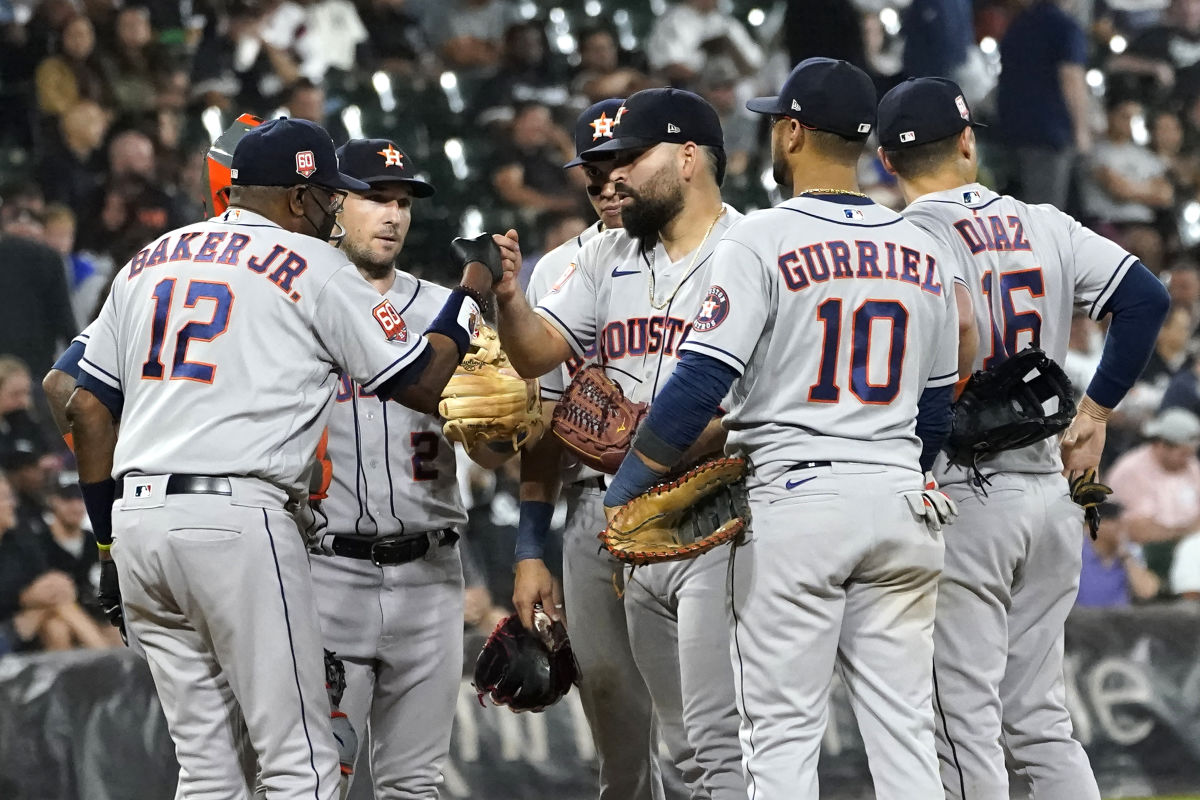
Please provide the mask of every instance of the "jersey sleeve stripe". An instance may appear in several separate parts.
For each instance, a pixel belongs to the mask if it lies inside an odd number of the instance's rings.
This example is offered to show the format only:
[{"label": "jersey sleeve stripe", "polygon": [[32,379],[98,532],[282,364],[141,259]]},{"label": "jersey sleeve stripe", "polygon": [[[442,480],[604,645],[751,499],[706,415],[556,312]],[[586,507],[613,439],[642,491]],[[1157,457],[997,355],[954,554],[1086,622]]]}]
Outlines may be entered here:
[{"label": "jersey sleeve stripe", "polygon": [[958,371],[953,371],[942,375],[931,377],[926,383],[925,388],[934,388],[951,385],[957,382],[958,378]]},{"label": "jersey sleeve stripe", "polygon": [[693,350],[712,357],[728,365],[740,374],[744,373],[747,365],[742,359],[730,352],[721,348],[699,341],[689,339],[679,346],[679,351]]},{"label": "jersey sleeve stripe", "polygon": [[1134,254],[1128,254],[1122,260],[1092,304],[1087,315],[1094,320],[1098,320],[1102,315],[1109,299],[1132,264],[1138,260]]},{"label": "jersey sleeve stripe", "polygon": [[101,378],[88,372],[82,372],[77,379],[77,386],[91,393],[107,408],[114,419],[119,420],[122,415],[124,397],[119,388],[111,386]]},{"label": "jersey sleeve stripe", "polygon": [[420,337],[420,341],[414,346],[410,348],[399,358],[392,362],[389,366],[366,382],[362,384],[363,389],[373,393],[379,385],[400,372],[419,356],[424,351],[428,344],[424,337]]},{"label": "jersey sleeve stripe", "polygon": [[121,384],[119,377],[110,373],[84,357],[80,361],[80,366],[99,380],[115,389],[120,390]]},{"label": "jersey sleeve stripe", "polygon": [[577,356],[584,358],[586,349],[581,341],[574,333],[560,318],[544,307],[539,305],[533,310],[541,316],[562,334]]}]

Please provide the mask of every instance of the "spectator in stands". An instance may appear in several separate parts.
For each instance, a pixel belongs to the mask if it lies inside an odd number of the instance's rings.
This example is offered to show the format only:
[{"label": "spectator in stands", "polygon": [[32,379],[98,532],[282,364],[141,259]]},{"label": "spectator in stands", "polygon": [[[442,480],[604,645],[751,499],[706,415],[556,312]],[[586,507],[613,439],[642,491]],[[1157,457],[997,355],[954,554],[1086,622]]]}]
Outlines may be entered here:
[{"label": "spectator in stands", "polygon": [[1132,600],[1145,601],[1157,596],[1162,585],[1160,578],[1146,567],[1140,545],[1130,541],[1123,520],[1123,508],[1118,502],[1106,502],[1100,506],[1101,525],[1094,541],[1086,534],[1083,538],[1083,558],[1076,605],[1087,607],[1120,607],[1130,605]]},{"label": "spectator in stands", "polygon": [[1200,418],[1188,411],[1169,407],[1144,426],[1143,435],[1150,441],[1121,455],[1107,472],[1107,480],[1114,490],[1113,498],[1125,508],[1125,528],[1131,540],[1144,546],[1147,565],[1162,579],[1167,581],[1175,545],[1182,538],[1200,530],[1200,462],[1195,451],[1200,443]]},{"label": "spectator in stands", "polygon": [[227,110],[234,109],[233,116],[246,109],[264,112],[279,101],[286,86],[300,77],[295,61],[285,52],[265,41],[262,32],[264,21],[263,7],[252,0],[232,0],[226,7],[226,15],[215,13],[208,17],[203,35],[192,61],[192,90],[201,107],[215,106]]},{"label": "spectator in stands", "polygon": [[1133,119],[1143,116],[1143,106],[1138,100],[1117,96],[1109,97],[1106,131],[1092,152],[1082,191],[1082,198],[1088,217],[1098,224],[1107,225],[1130,251],[1137,254],[1155,274],[1162,268],[1163,241],[1155,225],[1157,213],[1174,205],[1174,193],[1164,162],[1147,147],[1136,143],[1133,138]]},{"label": "spectator in stands", "polygon": [[755,74],[764,64],[764,53],[739,20],[719,9],[717,0],[679,0],[656,20],[646,43],[646,53],[651,69],[660,74],[672,85],[692,89],[705,66],[714,60],[727,60],[743,78]]},{"label": "spectator in stands", "polygon": [[578,36],[578,45],[580,62],[571,84],[572,93],[583,99],[578,103],[580,111],[592,104],[611,97],[626,97],[651,85],[648,77],[638,70],[621,64],[621,55],[616,37],[610,29],[600,27],[582,29]]},{"label": "spectator in stands", "polygon": [[44,224],[45,206],[41,189],[35,184],[29,183],[16,185],[5,190],[0,205],[0,231],[7,235],[21,237],[41,242],[45,232]]},{"label": "spectator in stands", "polygon": [[130,114],[148,114],[156,108],[158,81],[170,68],[166,52],[155,39],[150,20],[150,13],[144,6],[126,5],[117,13],[114,47],[102,57],[105,73],[112,90],[113,104],[117,111]]},{"label": "spectator in stands", "polygon": [[354,68],[358,47],[368,40],[368,33],[354,3],[347,0],[303,0],[302,5],[304,14],[302,27],[294,48],[300,59],[298,67],[302,76],[319,85],[332,73],[346,73]]},{"label": "spectator in stands", "polygon": [[746,112],[744,103],[739,100],[737,90],[740,76],[728,61],[717,61],[705,66],[698,79],[699,93],[713,105],[719,115],[727,161],[724,181],[732,187],[740,183],[747,171],[752,153],[758,144],[758,116]]},{"label": "spectator in stands", "polygon": [[905,41],[903,55],[903,73],[909,77],[948,77],[954,79],[968,95],[967,100],[974,105],[987,91],[978,93],[970,80],[964,80],[960,73],[966,67],[975,43],[971,0],[914,0],[902,13],[902,29]]},{"label": "spectator in stands", "polygon": [[1098,324],[1089,317],[1084,309],[1078,309],[1073,312],[1069,337],[1067,355],[1062,365],[1075,390],[1077,401],[1084,391],[1099,364],[1103,345],[1104,336]]},{"label": "spectator in stands", "polygon": [[58,117],[82,100],[90,100],[105,104],[109,99],[110,90],[105,81],[101,61],[95,51],[95,33],[92,23],[87,17],[80,15],[71,18],[62,29],[59,53],[46,58],[37,66],[36,81],[39,112],[51,117]]},{"label": "spectator in stands", "polygon": [[48,451],[47,440],[34,415],[33,382],[27,366],[19,359],[10,355],[0,355],[0,458],[17,449],[19,442],[31,443],[30,447],[40,452]]},{"label": "spectator in stands", "polygon": [[433,39],[441,56],[449,67],[466,70],[475,75],[487,75],[499,65],[503,32],[520,17],[513,5],[505,0],[449,0],[436,5],[438,16],[431,26]]},{"label": "spectator in stands", "polygon": [[1178,372],[1171,378],[1163,395],[1161,403],[1161,409],[1174,408],[1184,409],[1200,417],[1200,360],[1195,360],[1190,369],[1182,370]]},{"label": "spectator in stands", "polygon": [[1156,346],[1146,366],[1139,377],[1139,381],[1151,384],[1164,391],[1171,377],[1181,369],[1190,369],[1193,361],[1193,355],[1190,348],[1190,338],[1195,328],[1195,320],[1189,307],[1178,305],[1171,308],[1156,340]]},{"label": "spectator in stands", "polygon": [[109,125],[109,116],[101,106],[88,99],[74,104],[61,115],[56,131],[43,146],[43,154],[37,170],[47,201],[61,203],[73,209],[83,210],[88,208],[100,183],[103,167],[101,148]]},{"label": "spectator in stands", "polygon": [[791,65],[811,57],[827,57],[847,61],[870,73],[872,69],[866,57],[862,14],[851,0],[808,0],[803,3],[789,3],[785,12],[782,31],[782,40]]},{"label": "spectator in stands", "polygon": [[1191,534],[1180,541],[1175,551],[1170,573],[1170,589],[1171,593],[1189,600],[1200,600],[1200,534]]},{"label": "spectator in stands", "polygon": [[501,144],[494,159],[490,180],[501,200],[518,210],[534,215],[547,211],[580,210],[581,194],[561,166],[574,157],[574,144],[569,134],[553,122],[548,107],[538,103],[517,104],[507,140]]},{"label": "spectator in stands", "polygon": [[365,51],[365,60],[372,70],[380,69],[394,75],[409,76],[418,72],[422,63],[431,59],[432,51],[428,36],[418,15],[409,9],[407,0],[370,0],[359,8],[359,12],[368,35]]},{"label": "spectator in stands", "polygon": [[289,89],[285,105],[286,116],[294,118],[305,119],[315,122],[325,128],[336,145],[340,146],[350,138],[341,119],[335,116],[331,117],[327,114],[326,93],[322,87],[305,78],[299,78]]},{"label": "spectator in stands", "polygon": [[1184,149],[1184,127],[1179,115],[1170,109],[1161,109],[1153,113],[1150,126],[1151,150],[1166,167],[1166,174],[1173,187],[1175,202],[1179,204],[1197,198],[1197,188],[1200,183],[1200,160],[1193,151]]},{"label": "spectator in stands", "polygon": [[48,498],[50,512],[48,519],[50,536],[43,540],[47,565],[50,569],[62,572],[70,576],[75,584],[80,606],[96,621],[113,647],[121,644],[119,631],[108,623],[97,599],[99,580],[98,552],[95,539],[90,530],[84,528],[87,518],[86,508],[78,482],[78,475],[73,472],[62,472],[57,477]]},{"label": "spectator in stands", "polygon": [[1109,71],[1130,73],[1147,77],[1179,98],[1194,98],[1200,90],[1200,0],[1172,0],[1164,23],[1150,28],[1131,41],[1126,51],[1109,61]]},{"label": "spectator in stands", "polygon": [[33,441],[26,438],[13,441],[10,448],[0,455],[0,467],[4,472],[16,497],[16,515],[18,523],[23,529],[39,535],[49,534],[45,517],[47,513],[46,494],[51,465],[42,459],[47,454]]},{"label": "spectator in stands", "polygon": [[590,224],[588,218],[578,211],[572,210],[546,212],[537,218],[538,239],[539,245],[531,251],[529,255],[524,257],[518,279],[522,289],[527,288],[529,278],[538,261],[544,255],[568,240],[581,234]]},{"label": "spectator in stands", "polygon": [[34,649],[39,646],[47,650],[64,650],[79,646],[90,648],[103,648],[111,646],[111,639],[105,636],[100,627],[78,604],[75,584],[68,574],[49,568],[40,542],[34,533],[22,529],[14,513],[13,494],[7,479],[0,475],[0,622],[9,623],[5,627],[14,633],[18,650]]},{"label": "spectator in stands", "polygon": [[1167,288],[1173,306],[1181,306],[1192,311],[1193,319],[1200,323],[1200,270],[1194,262],[1185,259],[1176,261],[1169,270],[1163,273],[1162,277]]},{"label": "spectator in stands", "polygon": [[1002,69],[997,88],[998,136],[1011,152],[1007,190],[1028,203],[1049,203],[1065,209],[1075,155],[1090,151],[1092,140],[1088,120],[1088,91],[1085,79],[1087,41],[1080,24],[1053,0],[1035,0],[1012,21],[1000,43]]},{"label": "spectator in stands", "polygon": [[553,112],[565,106],[569,99],[569,92],[563,75],[559,73],[556,62],[551,58],[545,33],[541,24],[533,21],[524,21],[510,26],[504,33],[500,65],[496,74],[482,84],[477,93],[477,121],[485,125],[511,122],[516,103],[535,102],[545,106]]},{"label": "spectator in stands", "polygon": [[44,216],[44,232],[43,241],[57,252],[62,258],[75,318],[82,323],[90,319],[89,314],[110,281],[113,269],[112,260],[97,257],[89,253],[77,250],[75,246],[76,232],[76,216],[70,208],[60,204],[53,204],[46,208]]}]

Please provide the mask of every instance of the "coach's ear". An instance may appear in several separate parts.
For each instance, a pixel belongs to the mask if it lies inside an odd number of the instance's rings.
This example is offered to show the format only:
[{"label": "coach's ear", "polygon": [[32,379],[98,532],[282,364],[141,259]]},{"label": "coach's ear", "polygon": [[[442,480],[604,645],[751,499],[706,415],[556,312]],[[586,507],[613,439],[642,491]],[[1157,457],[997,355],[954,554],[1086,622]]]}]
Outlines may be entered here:
[{"label": "coach's ear", "polygon": [[287,198],[289,209],[293,216],[300,217],[305,216],[304,195],[307,188],[305,185],[294,185],[288,189]]},{"label": "coach's ear", "polygon": [[895,169],[892,165],[883,147],[879,146],[877,149],[877,153],[880,160],[887,172],[892,175],[898,175]]},{"label": "coach's ear", "polygon": [[959,154],[965,159],[969,161],[974,161],[976,152],[976,138],[972,126],[969,125],[962,130],[959,137],[958,144]]}]

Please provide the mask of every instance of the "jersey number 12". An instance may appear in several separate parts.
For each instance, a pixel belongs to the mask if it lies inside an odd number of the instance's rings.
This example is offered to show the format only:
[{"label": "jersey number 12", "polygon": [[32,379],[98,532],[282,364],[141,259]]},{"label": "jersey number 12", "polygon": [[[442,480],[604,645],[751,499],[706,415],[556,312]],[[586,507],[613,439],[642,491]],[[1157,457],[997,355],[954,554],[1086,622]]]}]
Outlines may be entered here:
[{"label": "jersey number 12", "polygon": [[[227,330],[234,297],[228,284],[195,280],[188,283],[184,308],[195,308],[200,300],[214,300],[213,316],[206,322],[190,321],[181,327],[174,338],[170,379],[182,379],[212,384],[217,365],[186,360],[188,346],[193,341],[212,341]],[[162,358],[176,282],[176,278],[165,278],[156,285],[152,294],[154,306],[149,353],[142,369],[142,379],[147,380],[163,380],[165,369]]]}]

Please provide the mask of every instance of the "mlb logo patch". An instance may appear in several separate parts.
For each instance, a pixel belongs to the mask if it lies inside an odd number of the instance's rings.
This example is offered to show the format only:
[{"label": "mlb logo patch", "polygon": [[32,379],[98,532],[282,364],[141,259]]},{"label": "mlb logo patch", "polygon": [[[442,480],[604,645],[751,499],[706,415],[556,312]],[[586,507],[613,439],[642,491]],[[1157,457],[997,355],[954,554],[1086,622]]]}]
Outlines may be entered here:
[{"label": "mlb logo patch", "polygon": [[372,314],[383,331],[387,339],[404,342],[408,342],[408,334],[406,324],[389,300],[385,300],[372,309]]},{"label": "mlb logo patch", "polygon": [[851,220],[860,221],[865,219],[863,212],[858,209],[853,209],[847,208],[843,209],[846,219]]},{"label": "mlb logo patch", "polygon": [[981,198],[980,192],[972,190],[963,192],[962,198],[964,203],[971,204],[979,202]]},{"label": "mlb logo patch", "polygon": [[970,121],[970,117],[968,108],[962,95],[958,95],[955,99],[955,103],[961,118],[967,121]]},{"label": "mlb logo patch", "polygon": [[907,143],[915,141],[915,131],[906,131],[900,133],[899,138],[900,143]]},{"label": "mlb logo patch", "polygon": [[150,497],[153,488],[152,484],[147,483],[134,486],[134,497],[137,498]]},{"label": "mlb logo patch", "polygon": [[315,160],[314,153],[310,150],[296,152],[295,158],[296,172],[307,179],[316,171]]}]

